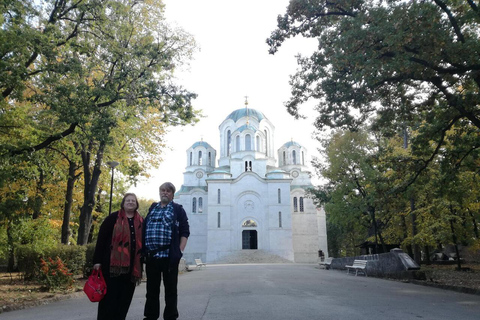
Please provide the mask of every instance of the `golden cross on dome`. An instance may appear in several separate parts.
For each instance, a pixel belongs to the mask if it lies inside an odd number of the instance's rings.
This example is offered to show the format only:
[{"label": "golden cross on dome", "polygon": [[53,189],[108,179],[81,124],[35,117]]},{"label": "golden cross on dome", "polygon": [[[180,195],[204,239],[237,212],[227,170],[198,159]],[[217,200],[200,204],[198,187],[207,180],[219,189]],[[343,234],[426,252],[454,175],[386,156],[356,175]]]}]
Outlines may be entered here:
[{"label": "golden cross on dome", "polygon": [[245,103],[247,118],[246,124],[248,125],[249,123],[249,119],[248,104],[248,96],[245,96]]}]

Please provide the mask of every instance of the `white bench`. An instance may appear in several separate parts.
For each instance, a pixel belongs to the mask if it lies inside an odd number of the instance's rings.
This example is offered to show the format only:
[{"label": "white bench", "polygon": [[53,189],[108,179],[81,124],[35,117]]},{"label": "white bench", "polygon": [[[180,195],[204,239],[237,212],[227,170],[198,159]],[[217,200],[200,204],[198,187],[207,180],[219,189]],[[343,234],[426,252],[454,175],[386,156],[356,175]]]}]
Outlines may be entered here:
[{"label": "white bench", "polygon": [[201,259],[195,259],[196,266],[197,268],[206,267],[206,263],[203,263]]},{"label": "white bench", "polygon": [[333,258],[325,258],[324,261],[320,261],[319,264],[319,266],[324,266],[322,267],[325,267],[323,268],[328,270],[330,268]]},{"label": "white bench", "polygon": [[347,268],[347,274],[351,273],[350,272],[350,269],[354,269],[355,271],[355,276],[359,275],[358,274],[359,269],[360,270],[365,274],[363,275],[367,276],[366,270],[367,262],[369,261],[365,260],[354,260],[353,264],[352,265],[348,265],[344,266]]}]

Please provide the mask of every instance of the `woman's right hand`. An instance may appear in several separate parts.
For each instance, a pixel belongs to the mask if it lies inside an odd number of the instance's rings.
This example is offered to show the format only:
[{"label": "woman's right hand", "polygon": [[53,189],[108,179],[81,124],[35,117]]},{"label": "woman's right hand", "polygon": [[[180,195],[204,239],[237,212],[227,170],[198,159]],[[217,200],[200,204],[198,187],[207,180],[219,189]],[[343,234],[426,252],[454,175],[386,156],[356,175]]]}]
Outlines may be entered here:
[{"label": "woman's right hand", "polygon": [[101,264],[95,264],[94,266],[93,264],[93,269],[96,270],[102,269],[101,268]]}]

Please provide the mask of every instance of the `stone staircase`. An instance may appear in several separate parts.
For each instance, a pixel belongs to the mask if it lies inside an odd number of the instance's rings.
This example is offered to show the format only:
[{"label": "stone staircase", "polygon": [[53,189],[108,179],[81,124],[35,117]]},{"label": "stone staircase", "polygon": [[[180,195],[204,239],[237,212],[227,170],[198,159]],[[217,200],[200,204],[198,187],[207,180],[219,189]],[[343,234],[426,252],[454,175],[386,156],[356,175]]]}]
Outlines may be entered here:
[{"label": "stone staircase", "polygon": [[240,250],[242,251],[237,251],[225,257],[214,262],[214,263],[219,264],[236,264],[259,263],[293,263],[293,262],[277,255],[272,254],[263,250]]}]

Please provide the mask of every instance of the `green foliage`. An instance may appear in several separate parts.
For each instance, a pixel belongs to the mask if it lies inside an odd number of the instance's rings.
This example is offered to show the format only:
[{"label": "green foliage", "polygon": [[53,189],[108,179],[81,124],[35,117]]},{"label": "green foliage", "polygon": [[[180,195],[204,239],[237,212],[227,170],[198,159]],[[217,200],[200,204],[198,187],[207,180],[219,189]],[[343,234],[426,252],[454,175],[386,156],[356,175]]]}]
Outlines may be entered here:
[{"label": "green foliage", "polygon": [[467,151],[477,147],[480,124],[480,82],[477,73],[480,62],[480,35],[477,31],[479,18],[477,5],[470,1],[459,2],[454,0],[436,1],[407,1],[395,0],[386,2],[365,0],[341,1],[317,1],[298,0],[290,2],[286,13],[278,18],[278,26],[267,41],[271,53],[275,53],[288,38],[298,36],[310,37],[318,40],[318,49],[309,57],[299,57],[300,69],[291,79],[292,97],[286,104],[288,111],[295,116],[301,116],[300,105],[308,99],[318,99],[316,126],[320,131],[329,127],[356,130],[368,121],[374,130],[391,137],[405,128],[410,128],[418,134],[411,140],[413,153],[421,158],[408,174],[410,179],[406,179],[409,183],[417,177],[416,173],[425,169],[433,160],[432,156],[440,151],[447,133],[454,126],[461,128],[468,126],[474,127],[463,145]]},{"label": "green foliage", "polygon": [[55,260],[56,260],[58,256],[72,274],[76,275],[83,274],[86,258],[86,250],[85,246],[74,246],[60,245],[53,247],[45,248],[41,248],[32,244],[28,245],[18,245],[15,250],[19,270],[24,274],[24,278],[28,280],[39,277],[40,267],[39,263],[40,259],[48,260],[49,258]]},{"label": "green foliage", "polygon": [[61,242],[83,244],[87,242],[93,218],[102,214],[92,214],[93,209],[105,214],[105,192],[108,188],[110,171],[105,162],[114,159],[122,164],[115,169],[124,175],[117,175],[118,185],[134,183],[152,167],[158,166],[163,148],[162,140],[167,126],[195,123],[198,112],[193,110],[192,102],[196,95],[175,82],[174,70],[190,59],[195,49],[195,42],[189,34],[166,24],[161,1],[110,0],[60,1],[48,0],[32,1],[12,0],[1,6],[0,57],[0,211],[1,223],[7,226],[7,250],[13,262],[13,245],[29,243],[35,234],[45,241],[37,245],[43,247],[57,243],[57,231],[42,237],[43,228],[37,229],[22,222],[44,216],[52,221],[51,229],[56,230],[62,227]]},{"label": "green foliage", "polygon": [[59,257],[55,259],[49,258],[45,261],[42,257],[40,260],[40,269],[38,277],[39,282],[42,283],[46,290],[50,291],[54,291],[60,289],[67,289],[71,288],[74,282],[73,273],[71,273]]},{"label": "green foliage", "polygon": [[69,271],[75,275],[79,275],[83,273],[83,270],[86,263],[86,252],[87,248],[85,246],[65,245],[58,245],[58,246],[50,248],[44,251],[44,258],[50,258],[59,257],[64,263],[68,268]]},{"label": "green foliage", "polygon": [[39,268],[38,270],[40,260],[43,255],[43,251],[33,247],[30,245],[17,245],[15,249],[15,253],[18,266],[18,269],[23,273],[24,279],[29,280],[33,279],[38,274]]},{"label": "green foliage", "polygon": [[480,138],[480,80],[478,73],[480,62],[480,42],[478,5],[471,1],[380,1],[362,0],[318,1],[296,0],[290,2],[286,13],[278,18],[277,28],[266,42],[270,45],[270,53],[274,54],[288,38],[298,36],[318,39],[318,48],[312,55],[297,58],[300,68],[291,78],[291,98],[286,104],[287,110],[296,117],[301,116],[300,104],[310,99],[316,99],[318,115],[315,125],[321,135],[331,128],[352,131],[336,135],[324,143],[326,164],[319,162],[315,164],[319,173],[329,181],[317,194],[323,202],[337,233],[354,222],[359,224],[348,229],[362,233],[369,227],[365,223],[369,218],[382,232],[384,240],[402,244],[404,248],[415,245],[440,247],[447,244],[470,244],[479,238],[478,174]]}]

